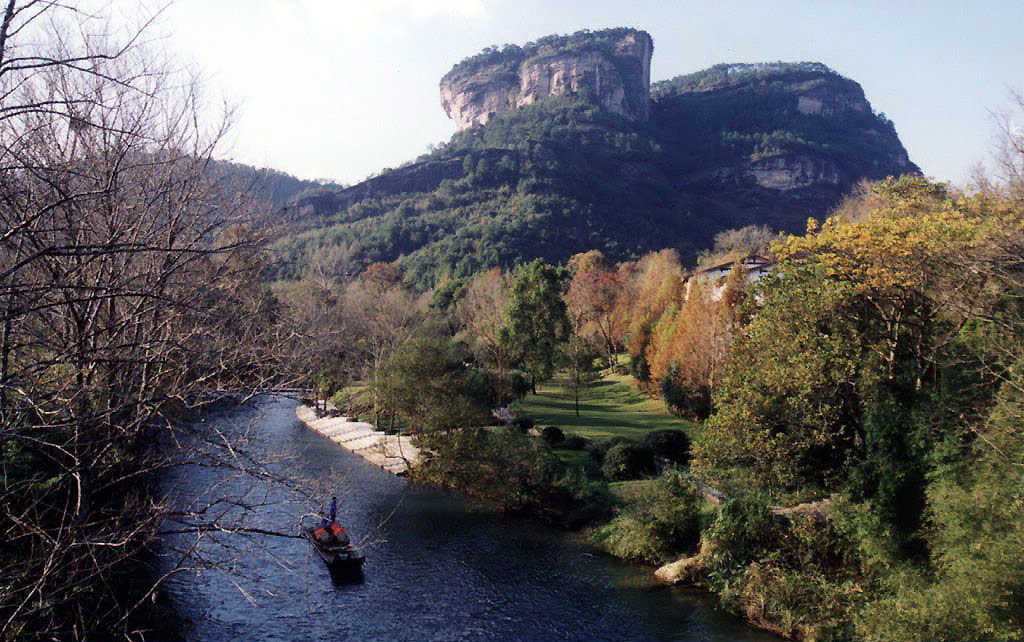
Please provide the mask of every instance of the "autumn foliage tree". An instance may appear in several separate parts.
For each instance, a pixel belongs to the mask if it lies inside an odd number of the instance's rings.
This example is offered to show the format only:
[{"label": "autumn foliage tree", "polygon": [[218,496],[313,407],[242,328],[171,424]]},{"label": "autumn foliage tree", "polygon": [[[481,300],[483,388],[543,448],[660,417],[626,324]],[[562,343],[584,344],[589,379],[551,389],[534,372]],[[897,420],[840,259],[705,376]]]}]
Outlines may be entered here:
[{"label": "autumn foliage tree", "polygon": [[[627,320],[626,347],[635,363],[640,363],[640,370],[647,372],[646,351],[663,316],[682,301],[683,287],[683,272],[677,253],[673,250],[663,250],[645,256],[630,269],[635,275],[627,296],[621,297],[617,306],[618,313]],[[639,370],[634,366],[634,373]]]},{"label": "autumn foliage tree", "polygon": [[566,295],[568,311],[577,334],[592,344],[596,350],[602,352],[608,365],[614,365],[615,354],[619,351],[626,321],[618,309],[619,299],[623,296],[624,276],[606,264],[603,254],[595,250],[571,258],[569,264],[572,275]]},{"label": "autumn foliage tree", "polygon": [[660,390],[668,406],[676,412],[701,416],[705,415],[710,406],[710,395],[719,361],[719,335],[722,331],[717,312],[720,303],[713,301],[705,284],[698,281],[691,285],[689,295],[676,312],[666,317],[662,328],[654,335],[645,355],[650,367],[650,378],[654,388]]},{"label": "autumn foliage tree", "polygon": [[738,261],[721,283],[713,282],[703,272],[697,272],[688,279],[680,301],[664,311],[654,327],[644,353],[644,360],[648,365],[648,378],[652,389],[660,391],[668,407],[678,413],[701,417],[706,416],[710,409],[711,393],[716,384],[733,338],[739,329],[741,319],[740,308],[746,286],[747,272]]}]

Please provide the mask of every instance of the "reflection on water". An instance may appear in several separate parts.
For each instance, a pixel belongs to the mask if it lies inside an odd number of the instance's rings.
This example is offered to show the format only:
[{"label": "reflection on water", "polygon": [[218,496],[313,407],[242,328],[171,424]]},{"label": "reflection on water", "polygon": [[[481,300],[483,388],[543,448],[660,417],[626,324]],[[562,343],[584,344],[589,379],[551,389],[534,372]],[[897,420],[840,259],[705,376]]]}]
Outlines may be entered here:
[{"label": "reflection on water", "polygon": [[[294,415],[295,401],[269,398],[251,406],[208,418],[229,430],[253,420],[258,437],[253,447],[285,457],[277,468],[310,484],[321,484],[327,496],[336,492],[341,502],[340,519],[366,553],[364,576],[351,582],[333,578],[305,540],[265,537],[230,564],[235,573],[178,574],[168,584],[168,595],[190,625],[189,638],[196,640],[664,640],[775,640],[715,609],[709,597],[655,586],[650,571],[616,562],[563,535],[527,521],[500,519],[468,510],[461,501],[435,489],[412,486],[381,471],[299,424]],[[255,492],[259,521],[264,527],[293,533],[297,515],[314,508],[292,492],[268,484]],[[178,475],[168,482],[200,495],[223,472],[206,469]]]}]

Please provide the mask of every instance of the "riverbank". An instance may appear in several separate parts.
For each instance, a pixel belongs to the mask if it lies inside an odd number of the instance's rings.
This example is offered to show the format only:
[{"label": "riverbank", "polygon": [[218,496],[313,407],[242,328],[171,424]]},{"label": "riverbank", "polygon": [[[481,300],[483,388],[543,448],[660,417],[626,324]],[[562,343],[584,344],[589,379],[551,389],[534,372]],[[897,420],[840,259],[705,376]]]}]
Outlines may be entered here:
[{"label": "riverbank", "polygon": [[[178,535],[181,546],[195,545],[199,556],[223,555],[223,541],[236,541],[238,557],[223,568],[230,572],[178,573],[169,578],[165,596],[186,622],[189,642],[253,639],[331,642],[338,640],[484,640],[500,642],[527,640],[654,642],[778,642],[775,637],[747,627],[696,592],[659,590],[647,571],[597,553],[591,543],[566,537],[563,531],[513,516],[497,519],[461,496],[426,484],[411,484],[344,450],[296,420],[296,403],[282,397],[268,397],[207,419],[205,429],[243,435],[253,456],[280,461],[293,485],[280,484],[264,476],[238,487],[259,497],[246,520],[277,531],[293,530],[296,514],[312,506],[305,488],[322,488],[329,479],[337,490],[343,524],[366,551],[365,582],[334,586],[330,574],[303,539],[232,535],[229,540],[207,537],[193,543],[188,534]],[[210,488],[234,483],[234,472],[229,467],[205,467],[195,470],[174,470],[171,483],[183,499],[206,498]]]},{"label": "riverbank", "polygon": [[346,449],[356,454],[389,473],[400,476],[408,475],[409,468],[419,462],[419,451],[411,442],[411,438],[407,436],[390,435],[378,430],[370,423],[351,420],[349,417],[318,416],[316,409],[306,405],[299,405],[296,409],[296,417],[308,428],[325,436]]},{"label": "riverbank", "polygon": [[[546,477],[544,471],[565,470],[541,438],[513,430],[471,431],[478,439],[467,444],[461,439],[450,445],[456,450],[431,447],[431,452],[449,453],[432,459],[426,470],[419,468],[419,480],[462,491],[466,496],[493,502],[507,510],[500,502],[514,496],[523,505],[514,507],[511,512],[534,516],[550,522],[552,514],[561,525],[591,523],[597,528],[607,527],[609,515],[599,519],[601,524],[593,524],[592,519],[609,508],[607,493],[595,492],[595,484],[573,475],[557,474],[554,478]],[[346,417],[320,417],[312,406],[298,406],[295,412],[304,425],[385,471],[403,476],[419,459],[419,453],[406,438],[375,431],[373,424],[352,420]],[[670,585],[689,585],[710,596],[716,594],[694,580],[694,573],[686,574],[677,571],[667,579],[663,570],[636,563],[636,557],[600,545],[622,564],[632,567],[636,576],[646,576],[649,588],[658,582]],[[648,491],[633,499],[623,498],[622,514],[630,513],[660,496],[657,480],[643,480]],[[464,462],[470,452],[473,460],[479,460],[481,476],[463,469],[453,470],[443,465],[435,470],[430,467],[446,460]],[[595,530],[587,530],[585,536],[572,538],[588,546],[595,545]],[[754,620],[754,625],[762,630],[775,631]],[[716,505],[718,497],[704,499]],[[333,406],[329,406],[330,412],[338,412]],[[502,471],[495,478],[494,471]],[[451,483],[457,479],[463,483]]]}]

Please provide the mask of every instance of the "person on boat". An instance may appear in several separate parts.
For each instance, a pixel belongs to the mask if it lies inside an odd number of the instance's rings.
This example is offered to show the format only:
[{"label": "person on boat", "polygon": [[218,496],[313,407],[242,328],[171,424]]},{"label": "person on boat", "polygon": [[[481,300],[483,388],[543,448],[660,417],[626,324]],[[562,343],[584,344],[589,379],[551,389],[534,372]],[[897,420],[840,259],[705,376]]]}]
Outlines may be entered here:
[{"label": "person on boat", "polygon": [[333,523],[336,522],[337,514],[337,500],[336,496],[332,496],[332,500],[330,505],[329,516],[329,523]]}]

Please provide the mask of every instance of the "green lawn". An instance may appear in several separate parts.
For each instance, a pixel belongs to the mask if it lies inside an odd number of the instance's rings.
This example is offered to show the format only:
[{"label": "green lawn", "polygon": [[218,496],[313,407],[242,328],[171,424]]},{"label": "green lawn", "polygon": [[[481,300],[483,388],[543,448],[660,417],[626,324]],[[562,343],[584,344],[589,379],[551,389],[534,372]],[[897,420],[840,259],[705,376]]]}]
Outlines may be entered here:
[{"label": "green lawn", "polygon": [[624,503],[628,503],[636,501],[636,500],[654,487],[656,480],[635,480],[627,481],[613,482],[609,483],[609,489],[613,495]]},{"label": "green lawn", "polygon": [[602,440],[617,436],[639,439],[648,431],[656,429],[669,429],[684,430],[693,438],[695,427],[693,423],[668,414],[660,400],[651,398],[637,387],[629,375],[610,374],[595,383],[580,400],[580,416],[576,417],[573,398],[563,379],[557,377],[552,381],[538,387],[538,395],[531,394],[513,406],[516,412],[534,418],[538,426],[556,425],[568,434],[573,433],[595,440]]}]

